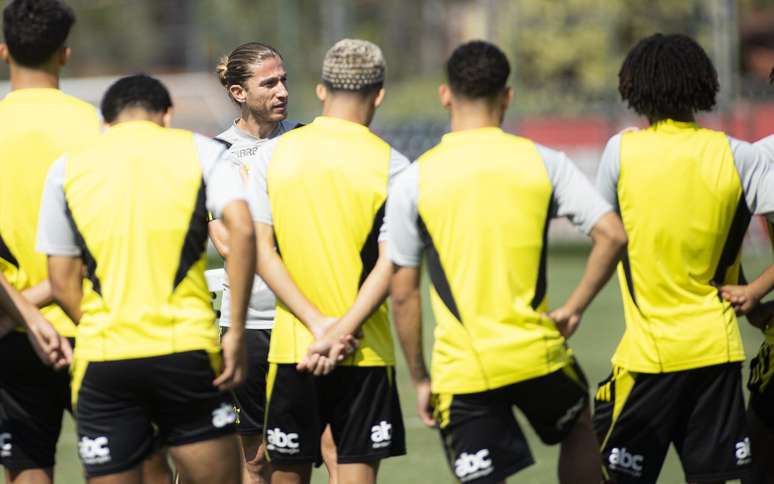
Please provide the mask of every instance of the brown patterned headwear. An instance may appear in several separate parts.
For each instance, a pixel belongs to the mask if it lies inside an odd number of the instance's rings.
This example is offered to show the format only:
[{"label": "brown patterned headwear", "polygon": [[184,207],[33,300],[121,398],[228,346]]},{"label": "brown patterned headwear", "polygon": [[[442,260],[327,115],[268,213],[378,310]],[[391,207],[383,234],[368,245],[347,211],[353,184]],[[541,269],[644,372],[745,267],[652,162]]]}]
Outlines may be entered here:
[{"label": "brown patterned headwear", "polygon": [[335,89],[353,91],[358,91],[364,88],[384,82],[386,66],[381,49],[376,45],[368,41],[357,39],[342,39],[329,49],[324,59],[322,71],[322,80]]}]

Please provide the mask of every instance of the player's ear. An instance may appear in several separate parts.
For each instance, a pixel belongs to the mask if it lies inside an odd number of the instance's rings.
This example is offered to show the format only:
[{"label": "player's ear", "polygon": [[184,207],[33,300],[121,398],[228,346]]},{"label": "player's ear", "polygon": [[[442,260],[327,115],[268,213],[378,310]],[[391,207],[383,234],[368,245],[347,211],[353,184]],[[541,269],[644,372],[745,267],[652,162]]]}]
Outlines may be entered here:
[{"label": "player's ear", "polygon": [[166,128],[172,127],[171,126],[173,114],[173,108],[169,107],[165,112],[162,117],[162,126]]},{"label": "player's ear", "polygon": [[318,83],[315,88],[315,92],[317,97],[321,102],[325,102],[328,96],[328,92],[327,88],[324,84],[320,83]]},{"label": "player's ear", "polygon": [[447,84],[444,83],[439,86],[438,91],[439,99],[441,104],[445,109],[449,110],[451,106],[452,102],[452,95],[451,90]]},{"label": "player's ear", "polygon": [[239,103],[246,103],[246,95],[245,88],[239,84],[235,84],[228,87],[228,91],[233,99]]},{"label": "player's ear", "polygon": [[8,48],[6,43],[0,43],[0,57],[6,64],[10,64],[10,56]]},{"label": "player's ear", "polygon": [[386,92],[384,88],[380,88],[375,97],[373,103],[375,108],[378,108],[382,103],[384,99]]},{"label": "player's ear", "polygon": [[68,62],[70,58],[71,54],[71,48],[65,46],[60,50],[58,56],[59,54],[58,64],[61,66],[65,66]]}]

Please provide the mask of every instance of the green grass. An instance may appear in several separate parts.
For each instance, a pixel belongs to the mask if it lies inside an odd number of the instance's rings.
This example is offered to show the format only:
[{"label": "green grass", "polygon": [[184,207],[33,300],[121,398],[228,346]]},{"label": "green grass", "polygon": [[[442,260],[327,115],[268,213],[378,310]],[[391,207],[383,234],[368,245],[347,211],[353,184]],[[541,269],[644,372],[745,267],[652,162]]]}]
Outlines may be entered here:
[{"label": "green grass", "polygon": [[[452,476],[444,459],[437,432],[423,427],[416,416],[414,392],[409,382],[402,357],[399,353],[398,379],[407,433],[408,456],[383,461],[380,473],[380,483],[412,483],[435,484],[452,482]],[[610,370],[609,360],[623,331],[624,325],[617,281],[613,280],[601,293],[586,313],[581,326],[570,342],[592,386],[606,377]],[[551,251],[549,259],[549,296],[554,306],[562,302],[573,288],[583,271],[585,250],[560,248]],[[510,482],[545,484],[557,482],[555,469],[558,455],[558,447],[545,447],[538,439],[530,427],[520,418],[537,463],[512,478]],[[69,416],[65,418],[63,435],[58,446],[56,476],[58,483],[75,484],[83,482],[72,421]],[[684,482],[682,470],[674,452],[670,452],[658,482],[671,483]],[[749,277],[756,275],[771,261],[769,253],[745,255],[745,270]],[[760,333],[742,321],[742,333],[748,357],[754,354],[761,340]],[[327,483],[325,469],[315,470],[313,482],[319,484]],[[424,332],[427,338],[433,333],[429,329]],[[433,322],[428,318],[428,327]]]}]

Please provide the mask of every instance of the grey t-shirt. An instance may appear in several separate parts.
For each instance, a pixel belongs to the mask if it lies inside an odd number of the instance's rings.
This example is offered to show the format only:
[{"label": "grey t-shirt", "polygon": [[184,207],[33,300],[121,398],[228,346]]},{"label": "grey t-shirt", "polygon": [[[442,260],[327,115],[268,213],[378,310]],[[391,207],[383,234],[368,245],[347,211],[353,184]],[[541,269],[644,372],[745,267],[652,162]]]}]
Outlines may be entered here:
[{"label": "grey t-shirt", "polygon": [[[36,250],[48,255],[65,256],[77,256],[81,254],[81,249],[77,243],[74,229],[68,220],[64,184],[66,174],[67,154],[53,163],[48,173],[43,192],[38,226]],[[243,184],[230,156],[220,143],[215,142],[208,138],[195,134],[194,139],[206,189],[206,206],[208,211],[219,216],[226,205],[236,200],[246,200]]]},{"label": "grey t-shirt", "polygon": [[[590,182],[564,153],[550,149],[540,145],[536,145],[547,171],[553,190],[554,203],[552,217],[566,217],[583,232],[588,234],[601,217],[612,210],[611,206],[598,194]],[[390,258],[396,265],[414,267],[419,266],[424,245],[420,236],[418,224],[419,165],[415,163],[397,177],[388,197],[386,211],[387,235]]]},{"label": "grey t-shirt", "polygon": [[[234,160],[248,171],[256,158],[260,147],[270,140],[278,137],[296,127],[300,123],[293,121],[283,120],[278,125],[276,130],[267,138],[259,139],[244,131],[236,125],[236,121],[226,130],[220,134],[216,138],[230,144],[229,151],[233,156]],[[264,281],[257,274],[254,280],[253,287],[246,317],[246,329],[272,329],[275,312],[276,300],[274,295]],[[218,323],[222,326],[230,326],[230,290],[226,279],[221,302],[221,316]],[[251,209],[256,205],[253,201],[255,195],[253,187],[248,186],[248,197],[251,202]]]},{"label": "grey t-shirt", "polygon": [[[774,145],[774,136],[767,137],[754,145],[728,136],[729,144],[748,208],[752,213],[764,215],[771,220],[774,215],[774,184],[774,165],[768,162],[764,152],[766,144]],[[602,196],[617,209],[617,188],[621,167],[621,134],[617,134],[610,139],[603,152],[597,176],[596,185]],[[774,146],[772,146],[769,159],[774,161]]]}]

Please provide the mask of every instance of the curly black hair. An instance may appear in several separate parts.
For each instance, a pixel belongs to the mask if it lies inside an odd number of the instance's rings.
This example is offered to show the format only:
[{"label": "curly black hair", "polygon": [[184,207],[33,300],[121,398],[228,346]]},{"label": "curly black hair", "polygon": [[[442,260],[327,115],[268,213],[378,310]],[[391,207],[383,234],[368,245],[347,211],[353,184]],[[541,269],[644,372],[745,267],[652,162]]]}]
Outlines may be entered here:
[{"label": "curly black hair", "polygon": [[715,105],[719,86],[717,73],[710,59],[700,45],[688,36],[677,34],[666,35],[658,33],[641,40],[630,50],[619,72],[619,91],[622,97],[635,112],[648,118],[651,122],[701,111],[710,111]]},{"label": "curly black hair", "polygon": [[5,7],[3,14],[3,31],[6,44],[13,60],[19,64],[28,67],[36,67],[48,61],[56,51],[63,47],[75,20],[75,16],[72,9],[61,0],[14,0]]},{"label": "curly black hair", "polygon": [[101,102],[101,112],[106,123],[113,123],[126,108],[139,108],[144,109],[150,113],[165,113],[173,104],[168,90],[161,81],[145,74],[136,74],[119,79],[108,88]]},{"label": "curly black hair", "polygon": [[446,68],[447,79],[453,94],[471,99],[490,99],[501,93],[506,86],[511,69],[507,57],[496,45],[483,41],[472,41],[463,44],[456,48],[447,61]]}]

